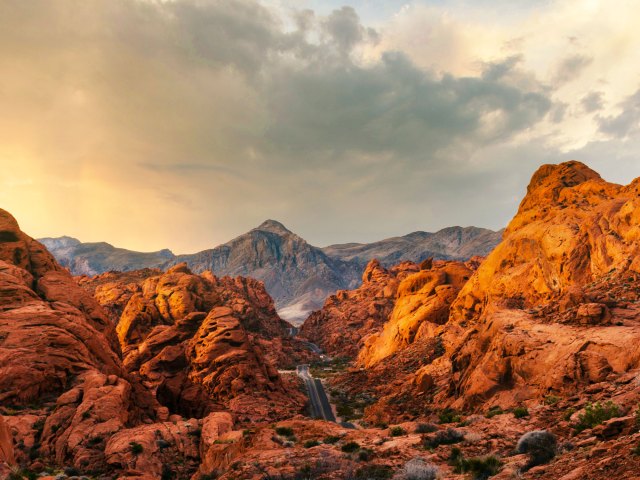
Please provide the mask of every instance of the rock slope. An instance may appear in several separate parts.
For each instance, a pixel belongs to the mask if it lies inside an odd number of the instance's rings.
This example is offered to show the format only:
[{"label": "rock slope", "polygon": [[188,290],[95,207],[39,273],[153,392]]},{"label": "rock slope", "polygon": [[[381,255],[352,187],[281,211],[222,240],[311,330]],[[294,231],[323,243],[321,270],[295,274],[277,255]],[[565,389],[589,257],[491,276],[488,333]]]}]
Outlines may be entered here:
[{"label": "rock slope", "polygon": [[398,287],[403,278],[419,270],[419,266],[411,262],[405,262],[389,269],[384,268],[378,260],[372,260],[363,272],[361,287],[353,290],[341,290],[327,299],[322,309],[313,312],[301,326],[299,336],[319,345],[328,355],[355,357],[363,346],[365,338],[379,331],[386,321],[393,308]]}]

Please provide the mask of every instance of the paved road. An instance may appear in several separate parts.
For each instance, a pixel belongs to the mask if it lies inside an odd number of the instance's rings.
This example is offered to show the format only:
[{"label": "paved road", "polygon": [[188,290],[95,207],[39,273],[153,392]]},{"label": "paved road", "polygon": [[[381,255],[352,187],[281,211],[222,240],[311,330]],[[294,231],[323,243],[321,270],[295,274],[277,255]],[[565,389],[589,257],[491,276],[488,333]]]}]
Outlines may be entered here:
[{"label": "paved road", "polygon": [[297,372],[304,382],[308,392],[311,406],[311,414],[313,418],[319,418],[329,421],[336,422],[336,419],[331,408],[329,401],[323,386],[320,380],[313,377],[309,371],[309,366],[305,364],[297,366]]}]

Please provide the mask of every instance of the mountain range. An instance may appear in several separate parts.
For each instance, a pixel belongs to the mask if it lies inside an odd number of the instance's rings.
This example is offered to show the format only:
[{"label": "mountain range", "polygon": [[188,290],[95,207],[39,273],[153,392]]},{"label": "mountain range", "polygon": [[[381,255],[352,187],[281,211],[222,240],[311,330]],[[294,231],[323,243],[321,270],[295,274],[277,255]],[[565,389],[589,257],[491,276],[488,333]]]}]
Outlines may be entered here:
[{"label": "mountain range", "polygon": [[63,266],[68,268],[72,274],[91,276],[109,271],[129,271],[144,268],[167,268],[185,261],[196,274],[209,270],[220,276],[247,276],[263,281],[268,292],[274,299],[281,317],[296,324],[304,320],[310,312],[321,307],[327,296],[341,289],[352,289],[360,286],[362,273],[370,259],[377,258],[383,266],[391,266],[403,260],[419,262],[430,257],[443,260],[465,260],[474,256],[487,256],[500,240],[503,232],[474,227],[449,227],[434,233],[420,231],[371,243],[351,243],[331,245],[323,248],[313,246],[275,220],[268,220],[250,231],[214,248],[191,254],[176,255],[167,249],[154,252],[138,252],[115,247],[105,242],[85,243],[71,237],[43,238],[39,239]]}]

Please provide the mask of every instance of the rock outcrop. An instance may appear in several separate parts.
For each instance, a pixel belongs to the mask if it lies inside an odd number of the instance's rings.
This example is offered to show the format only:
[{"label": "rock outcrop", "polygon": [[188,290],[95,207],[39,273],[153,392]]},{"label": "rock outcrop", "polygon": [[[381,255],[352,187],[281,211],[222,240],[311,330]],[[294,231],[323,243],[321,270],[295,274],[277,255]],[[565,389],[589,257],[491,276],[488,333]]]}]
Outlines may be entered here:
[{"label": "rock outcrop", "polygon": [[[132,375],[139,377],[141,381],[171,413],[200,419],[215,410],[230,409],[244,417],[281,416],[283,410],[289,413],[301,410],[304,401],[299,393],[287,391],[276,369],[279,364],[294,361],[302,346],[295,352],[295,342],[289,338],[291,326],[277,315],[273,302],[260,281],[244,278],[216,277],[207,272],[201,275],[193,274],[185,264],[178,264],[164,273],[156,270],[104,274],[91,279],[81,279],[82,285],[94,294],[112,312],[121,312],[116,328],[123,354],[124,368]],[[264,408],[267,403],[274,404],[271,409]]]},{"label": "rock outcrop", "polygon": [[362,286],[353,290],[341,290],[327,299],[322,309],[312,313],[302,326],[298,335],[318,345],[330,355],[355,357],[363,346],[365,338],[379,331],[387,320],[394,306],[398,286],[403,279],[419,270],[419,266],[410,262],[404,262],[387,270],[376,260],[372,260],[367,266],[362,277]]},{"label": "rock outcrop", "polygon": [[[42,454],[60,463],[83,468],[101,469],[105,464],[104,455],[98,445],[86,442],[89,432],[107,435],[125,427],[128,423],[153,418],[155,412],[153,398],[126,375],[119,357],[119,348],[113,325],[97,302],[89,294],[79,287],[69,273],[60,267],[42,245],[21,232],[15,219],[4,210],[0,210],[0,399],[1,413],[21,412],[5,419],[17,436],[12,439],[32,446],[28,458]],[[16,460],[25,461],[25,452],[14,448]],[[3,445],[3,456],[8,454]]]},{"label": "rock outcrop", "polygon": [[473,406],[493,402],[504,407],[552,393],[574,393],[589,384],[612,378],[640,365],[640,308],[636,303],[640,293],[637,282],[640,248],[640,179],[625,187],[603,181],[598,174],[579,162],[568,162],[560,165],[544,165],[534,175],[517,214],[506,230],[502,242],[483,263],[458,295],[442,337],[448,354],[423,370],[447,385],[436,398],[443,402],[448,397],[456,406]]},{"label": "rock outcrop", "polygon": [[428,263],[424,269],[405,278],[397,288],[397,296],[392,313],[380,333],[371,335],[359,355],[358,362],[365,366],[372,366],[396,352],[423,338],[433,338],[442,325],[447,324],[450,307],[461,289],[473,274],[473,264],[466,265],[460,262],[451,262],[437,261]]}]

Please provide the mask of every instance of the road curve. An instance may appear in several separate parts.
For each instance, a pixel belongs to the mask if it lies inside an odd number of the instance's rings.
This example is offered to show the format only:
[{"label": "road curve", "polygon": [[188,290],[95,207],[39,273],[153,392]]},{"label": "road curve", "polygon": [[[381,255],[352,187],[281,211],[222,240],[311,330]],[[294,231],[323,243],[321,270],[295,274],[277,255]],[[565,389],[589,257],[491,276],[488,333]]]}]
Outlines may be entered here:
[{"label": "road curve", "polygon": [[323,386],[320,380],[313,377],[309,370],[309,366],[305,364],[297,365],[297,373],[304,382],[308,392],[311,408],[311,417],[322,419],[333,422],[337,422]]}]

